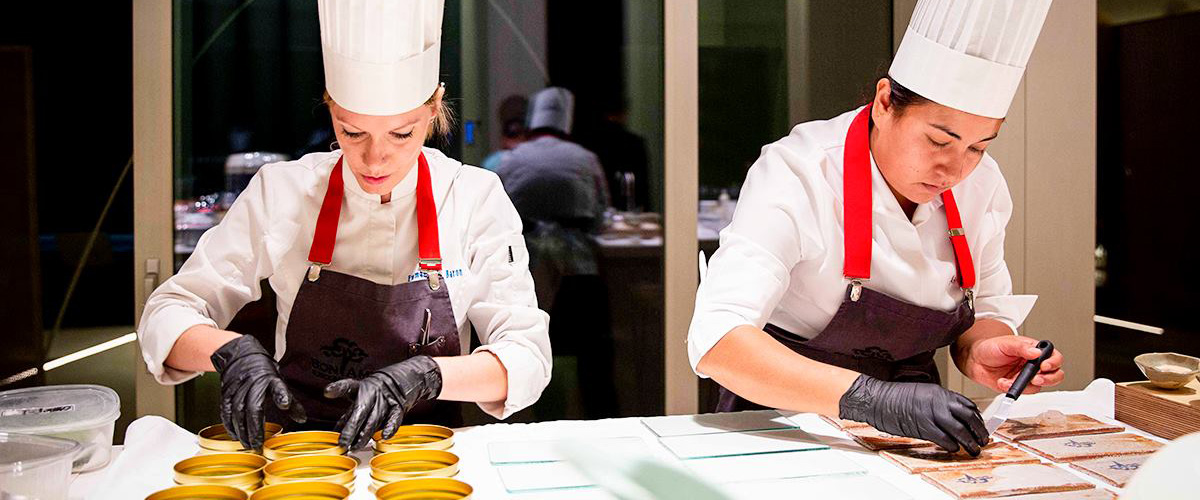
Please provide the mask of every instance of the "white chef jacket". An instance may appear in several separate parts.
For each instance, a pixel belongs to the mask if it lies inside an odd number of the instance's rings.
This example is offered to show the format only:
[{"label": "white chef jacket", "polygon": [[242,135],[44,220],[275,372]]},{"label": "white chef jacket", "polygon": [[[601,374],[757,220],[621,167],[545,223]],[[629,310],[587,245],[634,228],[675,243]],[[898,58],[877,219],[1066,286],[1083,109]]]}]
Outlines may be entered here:
[{"label": "white chef jacket", "polygon": [[[688,339],[689,359],[694,370],[703,356],[729,331],[744,324],[763,329],[767,322],[807,339],[817,336],[829,323],[845,297],[848,280],[844,279],[843,156],[846,133],[859,108],[834,118],[797,125],[788,136],[764,147],[758,160],[749,169],[732,222],[720,233],[720,244],[699,287]],[[946,311],[954,310],[965,296],[958,283],[954,254],[940,197],[918,206],[910,222],[872,159],[872,247],[871,278],[864,286],[916,305]],[[976,319],[993,318],[1016,330],[1031,309],[1036,296],[1013,296],[1011,280],[1003,255],[1005,227],[1013,211],[1010,193],[996,162],[985,153],[976,169],[952,190],[958,204],[977,275],[975,307]]]},{"label": "white chef jacket", "polygon": [[[261,297],[260,280],[266,278],[277,295],[276,360],[281,358],[287,347],[286,329],[292,305],[309,265],[308,255],[330,173],[342,152],[308,154],[297,160],[263,166],[218,225],[201,235],[195,251],[177,274],[162,284],[148,299],[137,332],[149,370],[161,384],[178,384],[201,374],[180,371],[162,364],[176,341],[188,327],[203,324],[223,329],[244,305]],[[548,334],[548,315],[537,307],[520,220],[495,173],[464,165],[431,148],[424,148],[437,210],[443,271],[464,351],[468,350],[472,324],[482,345],[478,350],[493,352],[508,371],[507,401],[479,405],[486,412],[501,419],[536,402],[551,377],[551,349]],[[418,233],[415,210],[416,167],[393,189],[390,203],[382,204],[380,196],[364,192],[348,166],[343,168],[345,198],[330,269],[389,286],[424,279],[417,266]]]}]

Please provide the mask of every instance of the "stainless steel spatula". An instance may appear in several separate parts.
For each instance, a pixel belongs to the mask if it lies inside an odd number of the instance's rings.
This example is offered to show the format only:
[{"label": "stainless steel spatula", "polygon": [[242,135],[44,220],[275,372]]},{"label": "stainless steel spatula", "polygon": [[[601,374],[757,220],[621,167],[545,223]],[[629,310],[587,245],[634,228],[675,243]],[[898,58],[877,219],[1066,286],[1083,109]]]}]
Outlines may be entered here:
[{"label": "stainless steel spatula", "polygon": [[1041,364],[1055,351],[1052,342],[1043,339],[1035,347],[1042,352],[1038,357],[1027,361],[1006,394],[990,405],[982,414],[989,436],[994,433],[1001,424],[1008,419],[1013,404],[1022,393],[1033,378],[1040,370]]}]

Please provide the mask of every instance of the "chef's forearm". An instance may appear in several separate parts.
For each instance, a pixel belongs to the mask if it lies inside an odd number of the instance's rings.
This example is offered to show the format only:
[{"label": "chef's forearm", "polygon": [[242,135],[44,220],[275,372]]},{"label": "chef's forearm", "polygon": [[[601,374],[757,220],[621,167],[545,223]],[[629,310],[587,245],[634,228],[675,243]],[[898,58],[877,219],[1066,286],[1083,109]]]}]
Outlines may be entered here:
[{"label": "chef's forearm", "polygon": [[211,355],[219,348],[229,341],[239,336],[237,333],[218,329],[208,325],[196,325],[187,329],[174,344],[166,359],[164,364],[177,370],[192,372],[199,371],[215,371],[210,359]]},{"label": "chef's forearm", "polygon": [[508,389],[507,370],[497,357],[489,351],[481,351],[465,356],[441,357],[434,358],[442,372],[443,386],[438,399],[451,401],[474,402],[498,402],[507,400]]},{"label": "chef's forearm", "polygon": [[1014,334],[1012,329],[1006,324],[1000,321],[992,319],[980,319],[975,322],[973,326],[961,335],[952,346],[951,353],[956,366],[965,373],[964,364],[969,357],[972,348],[980,341],[999,336],[1010,336]]},{"label": "chef's forearm", "polygon": [[793,352],[761,330],[748,325],[733,328],[698,362],[697,369],[727,389],[750,401],[768,407],[801,412],[813,412],[836,417],[839,412],[839,400],[859,374],[850,370],[818,362]]}]

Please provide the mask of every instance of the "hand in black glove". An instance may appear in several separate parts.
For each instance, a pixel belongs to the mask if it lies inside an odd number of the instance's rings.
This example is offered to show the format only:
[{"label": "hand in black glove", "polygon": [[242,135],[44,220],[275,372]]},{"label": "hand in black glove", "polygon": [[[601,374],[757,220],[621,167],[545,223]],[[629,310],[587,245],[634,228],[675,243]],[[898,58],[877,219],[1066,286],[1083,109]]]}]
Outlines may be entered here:
[{"label": "hand in black glove", "polygon": [[864,375],[860,375],[839,401],[840,418],[868,423],[880,430],[891,434],[928,440],[951,452],[956,452],[961,447],[973,456],[978,456],[982,447],[988,443],[988,433],[976,405],[964,396],[931,383],[887,382]]},{"label": "hand in black glove", "polygon": [[275,407],[286,412],[292,420],[301,423],[307,419],[301,405],[289,391],[279,373],[277,363],[253,336],[241,335],[218,348],[210,358],[221,379],[221,395],[220,414],[222,422],[231,436],[240,441],[245,449],[260,450],[263,444],[265,419],[264,414],[266,394],[270,390]]},{"label": "hand in black glove", "polygon": [[328,398],[345,397],[353,402],[336,427],[340,433],[339,446],[349,450],[365,447],[376,430],[383,426],[382,439],[389,439],[395,434],[405,415],[417,402],[436,398],[442,390],[442,375],[439,367],[430,356],[416,356],[373,372],[360,380],[342,379],[327,385],[323,394]]}]

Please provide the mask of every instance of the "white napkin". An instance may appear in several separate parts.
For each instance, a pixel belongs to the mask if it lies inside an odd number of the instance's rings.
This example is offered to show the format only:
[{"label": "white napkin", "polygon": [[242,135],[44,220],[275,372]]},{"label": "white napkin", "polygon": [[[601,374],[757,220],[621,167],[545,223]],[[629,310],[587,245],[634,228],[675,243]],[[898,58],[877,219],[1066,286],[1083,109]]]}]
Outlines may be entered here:
[{"label": "white napkin", "polygon": [[146,416],[132,422],[127,428],[123,451],[107,469],[104,476],[88,498],[94,500],[144,498],[153,492],[173,486],[173,467],[178,461],[196,454],[199,448],[196,435],[159,416]]}]

